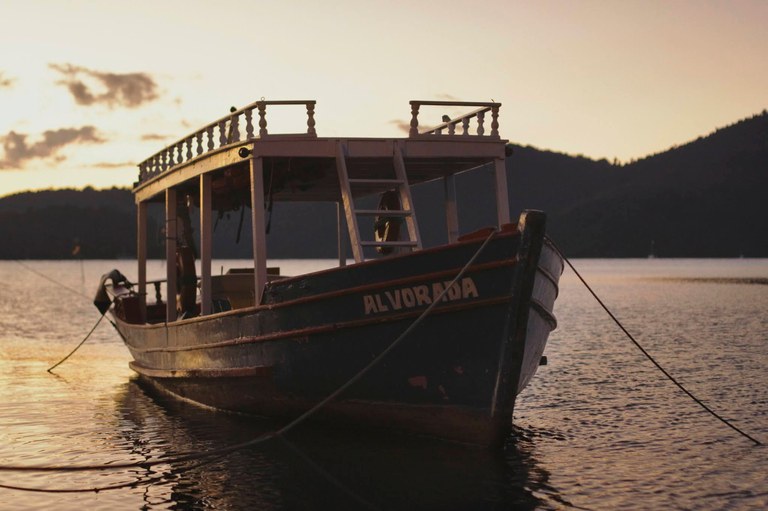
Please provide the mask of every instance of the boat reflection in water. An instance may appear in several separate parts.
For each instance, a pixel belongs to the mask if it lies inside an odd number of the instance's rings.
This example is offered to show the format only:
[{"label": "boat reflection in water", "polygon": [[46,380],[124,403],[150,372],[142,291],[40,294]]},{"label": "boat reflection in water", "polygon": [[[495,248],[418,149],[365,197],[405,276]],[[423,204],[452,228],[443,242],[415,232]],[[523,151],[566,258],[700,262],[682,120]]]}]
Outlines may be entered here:
[{"label": "boat reflection in water", "polygon": [[[540,509],[550,507],[538,497],[552,492],[547,485],[548,474],[535,466],[530,443],[509,441],[501,456],[483,449],[421,438],[321,426],[315,423],[292,430],[287,436],[236,451],[202,465],[197,462],[157,466],[136,477],[166,476],[166,482],[147,486],[144,496],[148,509],[177,505],[185,508],[248,509],[497,509],[499,505],[516,509]],[[210,451],[255,438],[282,426],[271,421],[215,412],[169,397],[142,380],[132,378],[117,397],[121,432],[128,440],[133,452],[154,459],[162,455]]]}]

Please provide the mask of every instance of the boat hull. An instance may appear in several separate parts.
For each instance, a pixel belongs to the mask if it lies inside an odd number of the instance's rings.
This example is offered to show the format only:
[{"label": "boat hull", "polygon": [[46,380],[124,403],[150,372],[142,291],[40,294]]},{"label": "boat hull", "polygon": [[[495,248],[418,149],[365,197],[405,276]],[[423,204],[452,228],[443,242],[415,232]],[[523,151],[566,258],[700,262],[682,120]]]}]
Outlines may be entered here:
[{"label": "boat hull", "polygon": [[[379,357],[435,301],[439,301],[414,330],[338,398],[322,408],[315,417],[339,423],[381,427],[476,444],[494,445],[502,441],[510,427],[515,397],[535,374],[549,333],[556,325],[552,311],[563,261],[543,239],[544,214],[529,212],[521,218],[520,229],[496,234],[481,251],[485,236],[450,245],[275,282],[267,286],[261,306],[165,324],[139,325],[116,319],[116,325],[134,358],[131,367],[151,383],[182,398],[214,408],[291,420],[315,405]],[[478,257],[453,286],[449,283],[479,250]]]}]

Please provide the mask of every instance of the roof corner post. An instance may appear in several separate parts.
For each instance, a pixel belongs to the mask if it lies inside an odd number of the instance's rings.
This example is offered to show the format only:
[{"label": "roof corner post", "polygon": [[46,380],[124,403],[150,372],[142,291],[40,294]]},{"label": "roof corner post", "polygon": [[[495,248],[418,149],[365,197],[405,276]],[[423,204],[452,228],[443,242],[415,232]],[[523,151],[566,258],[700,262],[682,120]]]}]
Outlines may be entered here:
[{"label": "roof corner post", "polygon": [[137,260],[138,266],[137,270],[138,280],[138,292],[140,316],[140,320],[142,323],[146,322],[146,286],[147,280],[146,276],[147,260],[147,205],[144,201],[137,204]]},{"label": "roof corner post", "polygon": [[455,177],[454,173],[444,176],[445,208],[448,243],[454,243],[458,240],[459,228],[457,202]]},{"label": "roof corner post", "polygon": [[263,162],[262,157],[253,157],[250,161],[251,198],[253,241],[254,271],[254,305],[258,306],[261,302],[261,298],[267,279],[267,274],[266,270],[267,262],[266,237],[264,207]]},{"label": "roof corner post", "polygon": [[206,173],[200,175],[200,252],[201,274],[201,315],[207,315],[212,313],[212,297],[211,270],[212,248],[212,199],[211,186],[212,178],[210,174]]},{"label": "roof corner post", "polygon": [[498,227],[500,228],[505,224],[510,223],[510,210],[505,158],[501,157],[495,159],[495,179],[496,197],[497,209]]}]

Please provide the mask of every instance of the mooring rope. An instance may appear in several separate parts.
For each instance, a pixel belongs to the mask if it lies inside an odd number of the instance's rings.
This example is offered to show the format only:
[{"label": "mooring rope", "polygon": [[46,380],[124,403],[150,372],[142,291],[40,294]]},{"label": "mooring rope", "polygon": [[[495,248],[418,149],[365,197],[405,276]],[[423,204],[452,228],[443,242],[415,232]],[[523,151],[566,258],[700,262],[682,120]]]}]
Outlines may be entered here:
[{"label": "mooring rope", "polygon": [[[62,288],[71,292],[79,295],[88,299],[88,298],[85,294],[70,287],[35,269],[19,260],[13,260],[17,263],[29,271],[48,281],[53,283]],[[69,358],[88,340],[105,316],[106,312],[99,317],[99,318],[88,334],[85,337],[72,351],[54,365],[47,369],[47,372],[52,373],[53,370]]]},{"label": "mooring rope", "polygon": [[563,259],[598,303],[614,322],[624,333],[631,342],[641,351],[643,355],[655,365],[657,369],[681,390],[706,411],[719,420],[746,438],[752,441],[756,445],[762,445],[762,443],[737,427],[721,416],[714,411],[688,390],[655,360],[653,356],[645,349],[640,344],[628,331],[597,295],[568,259],[551,239],[547,237],[552,246]]},{"label": "mooring rope", "polygon": [[[218,458],[236,451],[262,443],[285,434],[307,420],[358,381],[377,365],[411,333],[432,311],[442,299],[465,274],[498,231],[494,229],[453,279],[422,313],[383,351],[349,380],[301,415],[276,431],[265,433],[253,439],[221,448],[206,451],[175,456],[162,457],[152,460],[107,464],[79,465],[0,465],[0,472],[76,472],[113,470],[135,468],[149,468],[157,465],[182,463],[188,461],[207,460],[188,468],[180,468],[175,474],[182,473],[190,469],[213,462],[212,457]],[[155,483],[157,478],[101,487],[85,488],[51,489],[4,485],[0,484],[1,488],[32,492],[65,493],[82,493],[95,492]]]},{"label": "mooring rope", "polygon": [[47,372],[52,373],[54,369],[64,362],[78,350],[90,337],[104,318],[107,311],[105,311],[99,318],[87,335],[84,338],[72,351],[54,365],[47,369]]},{"label": "mooring rope", "polygon": [[84,293],[68,286],[60,282],[41,272],[26,264],[20,260],[16,259],[14,261],[29,271],[50,282],[53,283],[62,288],[86,298],[88,298]]}]

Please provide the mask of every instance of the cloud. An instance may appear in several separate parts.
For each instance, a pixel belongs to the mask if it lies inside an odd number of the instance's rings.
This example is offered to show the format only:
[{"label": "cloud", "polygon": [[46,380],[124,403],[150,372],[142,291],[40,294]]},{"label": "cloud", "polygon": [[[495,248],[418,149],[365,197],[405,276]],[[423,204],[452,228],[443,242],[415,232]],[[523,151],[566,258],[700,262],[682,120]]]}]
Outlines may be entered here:
[{"label": "cloud", "polygon": [[21,169],[28,160],[37,159],[52,158],[57,161],[62,161],[66,158],[58,154],[60,150],[69,145],[88,143],[102,143],[106,141],[99,136],[94,126],[84,126],[80,128],[63,128],[55,130],[48,130],[43,133],[42,140],[31,144],[27,142],[28,135],[11,131],[2,139],[5,156],[0,162],[0,169]]},{"label": "cloud", "polygon": [[165,135],[154,133],[149,133],[141,136],[140,139],[143,141],[164,141],[171,137],[167,136],[169,135]]},{"label": "cloud", "polygon": [[137,164],[134,162],[100,162],[93,164],[89,165],[90,168],[105,169],[110,169],[132,167],[136,167]]},{"label": "cloud", "polygon": [[388,122],[391,124],[395,124],[397,128],[404,132],[409,133],[410,131],[410,121],[406,121],[399,119],[395,119]]},{"label": "cloud", "polygon": [[14,84],[15,80],[10,78],[6,78],[3,72],[0,72],[0,88],[10,88]]},{"label": "cloud", "polygon": [[98,104],[102,104],[112,108],[118,106],[134,108],[158,98],[157,85],[152,77],[145,73],[131,73],[121,74],[96,71],[69,64],[49,64],[49,67],[62,74],[64,78],[56,83],[67,87],[77,104],[87,106]]},{"label": "cloud", "polygon": [[447,101],[459,101],[459,98],[447,93],[440,93],[436,96],[442,100]]}]

